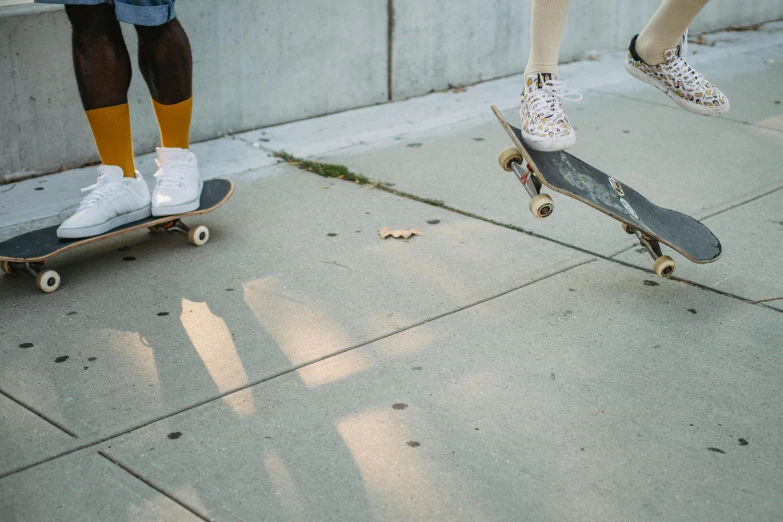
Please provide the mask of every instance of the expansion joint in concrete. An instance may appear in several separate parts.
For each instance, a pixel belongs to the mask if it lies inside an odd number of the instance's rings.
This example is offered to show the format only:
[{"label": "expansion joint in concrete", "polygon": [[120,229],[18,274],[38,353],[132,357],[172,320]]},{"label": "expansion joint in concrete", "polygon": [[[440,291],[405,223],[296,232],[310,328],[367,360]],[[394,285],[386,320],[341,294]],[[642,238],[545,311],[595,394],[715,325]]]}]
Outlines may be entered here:
[{"label": "expansion joint in concrete", "polygon": [[[595,257],[604,260],[648,273],[649,271],[638,266],[615,258],[639,245],[633,246],[611,255],[605,255],[582,248],[577,246],[526,230],[516,226],[499,222],[445,205],[441,202],[435,202],[378,184],[379,189],[396,195],[434,206],[474,219],[505,228],[566,247]],[[669,279],[721,295],[742,301],[751,305],[760,306],[782,314],[783,310],[733,294],[677,277],[673,277]],[[782,189],[781,187],[768,193],[749,200],[749,202]],[[722,213],[722,211],[714,214],[715,215]]]},{"label": "expansion joint in concrete", "polygon": [[133,470],[102,451],[97,452],[104,458],[116,466],[159,493],[200,519],[208,522],[210,519],[190,506],[169,494],[164,490],[153,483]]},{"label": "expansion joint in concrete", "polygon": [[388,18],[387,27],[387,77],[388,101],[393,101],[393,60],[395,15],[394,12],[394,0],[387,0],[387,14]]},{"label": "expansion joint in concrete", "polygon": [[[158,417],[118,433],[111,434],[89,443],[83,444],[57,454],[9,471],[4,474],[0,475],[0,480],[10,476],[74,453],[92,448],[129,434],[161,421],[169,419],[181,414],[222,399],[228,396],[259,385],[326,360],[400,334],[418,327],[474,307],[514,292],[531,285],[558,275],[562,273],[594,261],[594,258],[578,263],[564,263],[562,268],[537,278],[528,281],[501,292],[457,308],[417,322],[389,333],[362,342],[298,365],[288,369],[227,391],[221,394]],[[100,451],[99,453],[138,478],[144,480]],[[155,489],[164,494],[160,489],[148,484]]]},{"label": "expansion joint in concrete", "polygon": [[4,391],[0,390],[0,394],[4,396],[18,405],[34,414],[49,424],[73,438],[78,438],[78,436],[56,421],[48,417],[31,406],[16,398]]}]

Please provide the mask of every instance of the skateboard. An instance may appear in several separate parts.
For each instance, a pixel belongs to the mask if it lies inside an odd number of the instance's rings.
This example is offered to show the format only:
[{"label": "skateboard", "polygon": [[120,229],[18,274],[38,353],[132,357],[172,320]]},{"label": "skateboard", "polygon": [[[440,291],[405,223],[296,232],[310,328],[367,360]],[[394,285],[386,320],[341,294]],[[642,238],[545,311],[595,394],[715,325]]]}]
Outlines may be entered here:
[{"label": "skateboard", "polygon": [[59,239],[56,234],[57,226],[50,227],[26,233],[0,243],[0,269],[7,274],[24,273],[35,278],[37,287],[47,294],[55,291],[60,287],[61,277],[57,272],[44,266],[46,261],[59,254],[75,248],[146,228],[153,232],[181,233],[187,236],[190,243],[196,246],[203,246],[209,241],[210,235],[209,229],[203,225],[189,227],[181,219],[208,213],[222,206],[233,195],[234,185],[232,181],[224,179],[215,179],[204,182],[199,208],[190,212],[164,217],[150,217],[123,225],[98,236],[79,239]]},{"label": "skateboard", "polygon": [[573,156],[565,152],[544,152],[524,148],[521,130],[507,123],[497,108],[493,105],[492,110],[516,146],[503,150],[500,154],[498,160],[502,168],[515,174],[531,198],[529,206],[531,212],[538,218],[547,218],[554,210],[554,203],[550,196],[540,192],[544,186],[588,205],[619,221],[626,232],[635,236],[650,254],[654,261],[653,270],[660,277],[667,278],[673,275],[677,265],[672,258],[663,254],[660,245],[664,244],[678,252],[690,261],[700,264],[710,263],[719,259],[722,249],[720,241],[705,225],[693,218],[682,213],[657,206],[633,189]]}]

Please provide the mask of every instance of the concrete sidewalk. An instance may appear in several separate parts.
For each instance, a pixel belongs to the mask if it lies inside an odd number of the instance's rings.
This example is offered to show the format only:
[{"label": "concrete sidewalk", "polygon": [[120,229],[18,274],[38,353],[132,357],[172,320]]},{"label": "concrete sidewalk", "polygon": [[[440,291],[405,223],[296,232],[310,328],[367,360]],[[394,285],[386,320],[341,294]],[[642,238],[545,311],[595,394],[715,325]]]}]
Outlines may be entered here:
[{"label": "concrete sidewalk", "polygon": [[[783,297],[783,92],[783,22],[755,31],[706,35],[706,45],[694,45],[693,63],[731,98],[732,110],[726,119],[703,119],[683,112],[661,94],[625,75],[620,53],[564,66],[561,73],[586,99],[567,108],[579,136],[572,153],[624,181],[657,203],[701,218],[724,243],[724,257],[712,265],[694,265],[677,255],[677,280],[657,279],[649,261],[610,218],[556,194],[554,216],[538,222],[527,212],[527,197],[515,179],[496,165],[496,154],[510,143],[488,108],[495,102],[513,119],[521,77],[203,142],[194,146],[207,177],[231,177],[238,190],[227,206],[201,220],[213,231],[210,244],[197,250],[177,236],[133,234],[66,253],[52,261],[64,279],[60,291],[44,296],[24,277],[0,277],[0,520],[779,520],[783,514],[783,407],[780,400],[783,364],[783,301],[753,302]],[[87,168],[0,186],[0,239],[60,221],[80,199],[77,188],[94,182],[94,169]],[[398,192],[315,176],[273,156],[279,151],[343,165]],[[378,238],[380,227],[420,229],[424,235],[406,241]],[[150,177],[152,158],[140,157],[139,169]]]}]

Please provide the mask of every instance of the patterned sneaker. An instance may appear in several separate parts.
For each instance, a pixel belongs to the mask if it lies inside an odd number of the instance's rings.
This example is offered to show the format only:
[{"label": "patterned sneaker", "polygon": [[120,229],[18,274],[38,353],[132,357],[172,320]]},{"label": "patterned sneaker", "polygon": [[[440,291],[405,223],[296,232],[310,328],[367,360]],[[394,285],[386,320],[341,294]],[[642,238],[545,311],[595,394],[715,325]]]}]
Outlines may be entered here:
[{"label": "patterned sneaker", "polygon": [[565,93],[565,81],[560,81],[556,76],[548,73],[536,73],[527,77],[526,85],[521,97],[521,104],[522,134],[526,145],[535,150],[544,151],[557,151],[566,149],[574,145],[576,140],[575,132],[564,112],[561,100],[576,101],[582,100],[582,95],[577,93]]},{"label": "patterned sneaker", "polygon": [[688,111],[705,116],[720,116],[726,114],[729,110],[729,102],[725,95],[705,79],[700,73],[696,71],[686,62],[687,44],[687,30],[678,45],[674,48],[667,50],[664,55],[665,63],[658,65],[650,65],[644,62],[635,51],[635,45],[638,34],[632,38],[625,64],[625,68],[631,75],[644,82],[654,86],[665,93],[677,104]]}]

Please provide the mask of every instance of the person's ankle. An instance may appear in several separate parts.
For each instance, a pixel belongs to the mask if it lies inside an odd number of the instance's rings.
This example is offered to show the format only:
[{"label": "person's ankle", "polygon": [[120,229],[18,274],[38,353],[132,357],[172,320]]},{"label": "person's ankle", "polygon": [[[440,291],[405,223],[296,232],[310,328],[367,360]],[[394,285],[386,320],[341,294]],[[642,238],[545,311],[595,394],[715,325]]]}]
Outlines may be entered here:
[{"label": "person's ankle", "polygon": [[[660,49],[660,46],[646,40],[643,34],[638,34],[632,40],[629,49],[634,59],[641,61],[648,65],[653,66],[659,65],[665,63],[664,53],[665,51]],[[676,43],[675,45],[669,47],[676,47]]]}]

